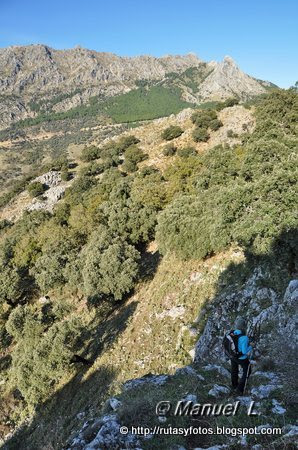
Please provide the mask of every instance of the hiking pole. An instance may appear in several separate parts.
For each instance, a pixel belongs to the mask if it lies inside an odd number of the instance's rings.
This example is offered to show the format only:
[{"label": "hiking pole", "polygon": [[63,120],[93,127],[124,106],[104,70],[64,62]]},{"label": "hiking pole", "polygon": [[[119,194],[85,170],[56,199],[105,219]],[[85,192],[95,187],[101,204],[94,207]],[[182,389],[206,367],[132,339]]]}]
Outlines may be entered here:
[{"label": "hiking pole", "polygon": [[251,369],[253,357],[253,353],[254,349],[252,346],[252,351],[251,349],[250,355],[248,367],[247,371],[246,376],[243,392],[243,395],[246,389],[247,384],[249,376],[251,375]]},{"label": "hiking pole", "polygon": [[248,380],[250,373],[251,367],[251,363],[249,359],[249,361],[246,377],[243,391],[243,395],[244,395],[246,388]]}]

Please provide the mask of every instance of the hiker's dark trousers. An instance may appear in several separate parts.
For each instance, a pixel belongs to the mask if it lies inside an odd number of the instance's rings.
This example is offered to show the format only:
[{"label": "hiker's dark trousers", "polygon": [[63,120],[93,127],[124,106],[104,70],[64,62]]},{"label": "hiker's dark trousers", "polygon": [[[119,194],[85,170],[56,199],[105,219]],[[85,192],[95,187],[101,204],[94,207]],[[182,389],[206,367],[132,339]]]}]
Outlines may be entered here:
[{"label": "hiker's dark trousers", "polygon": [[[242,393],[243,393],[245,386],[246,380],[250,375],[251,371],[250,362],[248,358],[247,358],[243,360],[231,360],[231,377],[232,387],[236,389],[236,388]],[[239,366],[241,366],[243,370],[242,376],[240,380],[240,382],[238,378],[239,368]]]}]

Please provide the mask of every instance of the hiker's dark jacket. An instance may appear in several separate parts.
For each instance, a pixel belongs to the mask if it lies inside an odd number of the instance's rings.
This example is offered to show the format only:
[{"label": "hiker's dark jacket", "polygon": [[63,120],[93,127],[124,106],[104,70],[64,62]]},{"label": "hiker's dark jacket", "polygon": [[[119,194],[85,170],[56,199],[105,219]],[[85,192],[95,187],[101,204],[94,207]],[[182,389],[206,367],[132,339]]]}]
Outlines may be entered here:
[{"label": "hiker's dark jacket", "polygon": [[[242,353],[244,355],[240,357],[237,359],[243,360],[248,358],[248,354],[252,351],[252,347],[249,344],[249,340],[247,336],[245,334],[238,339],[238,351]],[[238,329],[236,329],[235,331],[234,329],[234,334],[237,335],[242,334],[242,331]]]}]

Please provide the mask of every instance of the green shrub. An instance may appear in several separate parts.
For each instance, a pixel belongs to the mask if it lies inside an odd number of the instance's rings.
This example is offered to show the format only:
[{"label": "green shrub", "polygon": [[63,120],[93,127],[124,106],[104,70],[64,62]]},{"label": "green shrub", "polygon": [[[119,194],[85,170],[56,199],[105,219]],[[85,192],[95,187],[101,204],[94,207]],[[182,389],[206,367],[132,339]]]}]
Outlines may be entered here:
[{"label": "green shrub", "polygon": [[84,193],[91,189],[96,183],[96,180],[95,180],[89,176],[85,175],[84,175],[77,177],[73,182],[71,186],[66,191],[66,197],[68,202],[72,204],[76,204],[82,201],[82,196],[83,198]]},{"label": "green shrub", "polygon": [[234,133],[234,131],[230,129],[227,131],[227,137],[230,138],[237,138],[238,136],[238,134],[236,133]]},{"label": "green shrub", "polygon": [[[166,183],[160,172],[156,170],[156,171],[149,173],[146,175],[140,174],[140,176],[136,176],[132,184],[131,195],[132,200],[137,204],[141,204],[145,206],[160,209],[166,204],[167,194]],[[154,223],[155,221],[155,215],[153,211],[150,212],[154,215]],[[149,223],[153,221],[150,220]]]},{"label": "green shrub", "polygon": [[4,265],[1,261],[0,268],[0,302],[5,301],[10,305],[18,303],[23,296],[25,292],[25,288],[26,278],[22,276],[22,272],[16,267],[11,264],[6,264]]},{"label": "green shrub", "polygon": [[191,156],[196,156],[197,154],[196,149],[193,147],[185,147],[178,150],[177,155],[184,158],[187,158]]},{"label": "green shrub", "polygon": [[[65,270],[67,266],[77,255],[84,242],[84,236],[76,232],[68,232],[67,227],[58,226],[53,223],[49,223],[43,230],[43,235],[45,240],[44,244],[41,240],[42,248],[42,253],[37,259],[31,271],[35,278],[36,282],[42,293],[46,294],[52,288],[65,284],[67,281]],[[52,233],[52,235],[48,235],[48,233]]]},{"label": "green shrub", "polygon": [[178,158],[174,165],[172,165],[165,170],[164,176],[167,183],[167,201],[171,200],[180,193],[195,193],[195,185],[198,179],[200,179],[200,175],[202,168],[202,164],[198,155],[194,156],[191,156],[187,158]]},{"label": "green shrub", "polygon": [[99,175],[109,168],[113,166],[113,164],[107,161],[103,161],[105,162],[93,162],[81,168],[79,172],[80,177],[87,177]]},{"label": "green shrub", "polygon": [[174,156],[177,150],[177,149],[173,143],[169,143],[171,144],[167,144],[163,149],[163,155],[166,156]]},{"label": "green shrub", "polygon": [[163,131],[161,137],[166,140],[171,140],[180,136],[183,134],[183,131],[180,126],[177,126],[171,125]]},{"label": "green shrub", "polygon": [[136,163],[128,160],[123,163],[122,167],[125,172],[130,173],[136,172],[138,169],[138,167]]},{"label": "green shrub", "polygon": [[123,151],[130,147],[130,146],[138,144],[140,141],[136,136],[132,135],[128,135],[128,136],[121,137],[117,143],[119,149],[120,147],[121,151]]},{"label": "green shrub", "polygon": [[159,216],[156,236],[159,244],[160,251],[164,254],[170,251],[183,259],[195,258],[200,259],[212,254],[213,251],[218,250],[226,243],[225,235],[223,240],[219,239],[220,229],[220,224],[218,221],[218,216],[214,215],[214,208],[210,198],[205,195],[195,196],[183,196],[177,199],[162,211]]},{"label": "green shrub", "polygon": [[[165,198],[165,192],[163,188],[157,193],[156,188],[149,184],[146,190],[142,193],[137,194],[133,188],[132,199],[130,197],[116,200],[114,199],[104,204],[100,210],[102,217],[101,221],[107,226],[112,234],[118,236],[134,244],[138,244],[146,242],[152,238],[154,234],[154,229],[156,224],[157,208],[164,204]],[[148,198],[151,193],[155,197]]]},{"label": "green shrub", "polygon": [[69,169],[65,169],[61,171],[61,180],[64,181],[68,181],[72,178],[72,174],[67,170]]},{"label": "green shrub", "polygon": [[0,221],[0,231],[10,228],[12,225],[12,224],[9,220],[5,219],[1,220]]},{"label": "green shrub", "polygon": [[192,133],[193,140],[196,142],[207,142],[209,138],[210,137],[206,128],[203,128],[197,127]]},{"label": "green shrub", "polygon": [[46,166],[45,171],[48,170],[48,171],[52,170],[54,171],[67,170],[69,166],[69,162],[66,156],[61,156],[61,157],[53,159],[53,161],[52,161]]},{"label": "green shrub", "polygon": [[6,329],[11,336],[17,341],[22,338],[25,324],[27,307],[22,306],[18,305],[11,313],[6,323]]},{"label": "green shrub", "polygon": [[132,145],[126,149],[124,155],[125,161],[130,161],[136,163],[138,163],[146,159],[147,159],[148,155],[145,154],[140,148],[135,145]]},{"label": "green shrub", "polygon": [[213,131],[215,131],[219,129],[221,126],[222,128],[223,123],[218,119],[214,119],[212,120],[211,120],[209,124],[209,128]]},{"label": "green shrub", "polygon": [[225,107],[231,107],[236,105],[239,104],[239,99],[237,98],[230,98],[226,100],[225,99],[224,106]]},{"label": "green shrub", "polygon": [[27,190],[31,197],[36,197],[41,195],[45,192],[46,188],[46,186],[45,185],[41,183],[36,181],[29,184],[29,187],[28,185]]},{"label": "green shrub", "polygon": [[207,110],[198,110],[192,114],[191,119],[192,123],[201,128],[208,128],[211,121],[217,119],[217,114],[215,110],[209,109],[205,109]]}]

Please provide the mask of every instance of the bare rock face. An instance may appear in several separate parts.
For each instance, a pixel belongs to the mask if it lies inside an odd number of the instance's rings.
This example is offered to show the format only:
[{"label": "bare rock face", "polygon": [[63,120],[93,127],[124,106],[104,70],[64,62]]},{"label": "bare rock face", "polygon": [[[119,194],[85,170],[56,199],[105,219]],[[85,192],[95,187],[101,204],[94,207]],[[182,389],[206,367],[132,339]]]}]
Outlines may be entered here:
[{"label": "bare rock face", "polygon": [[34,179],[34,181],[37,181],[45,185],[47,188],[42,198],[34,198],[31,202],[26,208],[28,211],[41,210],[46,210],[52,212],[54,207],[58,201],[62,199],[64,195],[66,189],[72,182],[72,180],[66,182],[62,182],[61,177],[61,173],[57,171],[50,171]]},{"label": "bare rock face", "polygon": [[149,56],[140,56],[133,58],[122,57],[109,53],[102,53],[78,47],[68,50],[55,50],[43,45],[31,45],[20,47],[16,46],[0,49],[0,92],[6,95],[11,94],[29,93],[36,92],[37,88],[42,92],[58,89],[66,92],[68,87],[73,89],[81,87],[104,85],[113,82],[122,83],[142,79],[162,79],[168,71],[178,72],[200,65],[201,61],[194,55],[178,56],[167,56],[160,58]]},{"label": "bare rock face", "polygon": [[46,185],[48,187],[58,186],[61,181],[61,176],[60,172],[56,171],[50,171],[36,178],[34,181],[36,181]]},{"label": "bare rock face", "polygon": [[254,79],[242,72],[231,57],[226,56],[222,63],[216,64],[213,71],[203,82],[200,87],[200,95],[203,100],[223,100],[229,97],[233,97],[237,95],[244,100],[252,96],[264,93],[266,91],[264,87]]}]

